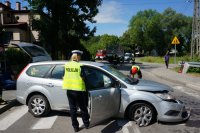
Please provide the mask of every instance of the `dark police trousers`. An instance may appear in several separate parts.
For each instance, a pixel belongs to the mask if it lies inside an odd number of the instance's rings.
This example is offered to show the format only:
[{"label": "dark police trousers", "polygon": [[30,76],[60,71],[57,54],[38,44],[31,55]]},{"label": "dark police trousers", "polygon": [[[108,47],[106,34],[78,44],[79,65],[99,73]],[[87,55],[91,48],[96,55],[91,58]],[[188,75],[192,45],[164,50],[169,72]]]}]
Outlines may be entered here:
[{"label": "dark police trousers", "polygon": [[87,108],[87,92],[83,91],[79,91],[67,90],[67,94],[70,108],[70,113],[72,121],[72,125],[74,128],[78,128],[79,126],[79,124],[77,120],[77,107],[79,107],[81,111],[81,114],[83,122],[86,128],[87,127],[89,126],[89,116]]}]

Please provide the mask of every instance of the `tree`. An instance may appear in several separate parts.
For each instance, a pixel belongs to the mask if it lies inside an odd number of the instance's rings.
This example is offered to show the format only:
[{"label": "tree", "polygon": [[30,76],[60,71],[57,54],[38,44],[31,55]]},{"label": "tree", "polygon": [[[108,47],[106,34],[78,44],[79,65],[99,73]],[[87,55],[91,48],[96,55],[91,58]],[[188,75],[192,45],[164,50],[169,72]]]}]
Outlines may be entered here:
[{"label": "tree", "polygon": [[100,49],[105,49],[109,47],[115,46],[115,45],[119,44],[119,38],[117,36],[105,34],[104,35],[92,37],[88,40],[86,41],[82,41],[82,43],[87,49],[91,55],[91,56],[94,60],[96,53],[96,51]]},{"label": "tree", "polygon": [[122,36],[119,38],[119,43],[123,46],[125,51],[133,52],[132,51],[134,50],[135,46],[134,42],[132,41],[133,39],[131,37],[131,33],[130,35],[129,31],[125,31],[127,32],[124,32]]},{"label": "tree", "polygon": [[170,8],[168,8],[163,12],[162,16],[163,16],[162,22],[163,26],[162,24],[163,29],[165,29],[165,36],[164,41],[166,45],[168,48],[172,48],[175,46],[170,44],[173,38],[175,35],[179,38],[180,44],[181,45],[177,45],[177,50],[178,50],[180,54],[187,53],[189,53],[190,49],[189,41],[191,37],[192,22],[192,18],[190,17],[185,16],[181,14],[176,13],[176,11]]},{"label": "tree", "polygon": [[158,55],[164,55],[168,49],[172,48],[171,42],[174,36],[176,35],[180,39],[181,45],[178,45],[177,49],[178,49],[180,54],[186,53],[190,46],[189,43],[190,38],[191,34],[191,24],[192,20],[191,17],[187,17],[181,14],[175,13],[177,12],[171,9],[172,8],[168,8],[161,14],[154,10],[147,10],[138,12],[135,16],[132,17],[129,23],[129,29],[123,34],[122,38],[128,38],[130,39],[126,39],[133,45],[132,47],[136,46],[136,45],[141,47],[146,53],[146,54],[150,54],[154,49],[156,51]]},{"label": "tree", "polygon": [[134,15],[130,21],[128,32],[130,35],[130,37],[132,40],[133,45],[138,46],[139,46],[147,52],[150,53],[152,50],[157,48],[157,45],[161,43],[161,38],[162,40],[163,36],[160,23],[160,15],[157,11],[153,10],[147,10],[138,12],[136,16],[135,17]]},{"label": "tree", "polygon": [[68,53],[73,49],[82,47],[84,50],[84,46],[83,48],[80,43],[80,39],[85,39],[92,35],[96,30],[96,28],[90,29],[90,27],[86,25],[86,22],[95,23],[94,19],[93,21],[94,16],[98,13],[98,8],[96,7],[100,6],[102,0],[92,0],[94,1],[88,0],[51,0],[53,1],[45,0],[27,0],[32,10],[33,15],[34,14],[38,13],[40,17],[38,20],[37,18],[33,16],[33,28],[39,31],[39,38],[41,42],[50,47],[51,54],[53,59],[58,59],[58,56],[60,52],[62,56],[62,58],[65,58],[67,54]]},{"label": "tree", "polygon": [[117,36],[105,34],[103,35],[102,35],[100,39],[98,45],[102,48],[100,49],[105,49],[109,47],[111,47],[118,44],[119,40],[119,38]]}]

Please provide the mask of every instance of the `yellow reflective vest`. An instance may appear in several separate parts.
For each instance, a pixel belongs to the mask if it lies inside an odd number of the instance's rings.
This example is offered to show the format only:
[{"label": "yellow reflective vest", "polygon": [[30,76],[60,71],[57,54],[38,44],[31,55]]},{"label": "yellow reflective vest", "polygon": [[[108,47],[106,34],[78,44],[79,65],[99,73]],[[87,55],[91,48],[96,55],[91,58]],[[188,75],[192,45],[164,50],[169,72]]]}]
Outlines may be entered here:
[{"label": "yellow reflective vest", "polygon": [[72,61],[65,64],[65,72],[63,82],[62,88],[66,90],[84,91],[86,90],[85,83],[81,77],[81,68],[82,64],[74,61]]},{"label": "yellow reflective vest", "polygon": [[141,67],[134,65],[133,65],[131,69],[135,67],[138,69],[139,72],[140,68]]}]

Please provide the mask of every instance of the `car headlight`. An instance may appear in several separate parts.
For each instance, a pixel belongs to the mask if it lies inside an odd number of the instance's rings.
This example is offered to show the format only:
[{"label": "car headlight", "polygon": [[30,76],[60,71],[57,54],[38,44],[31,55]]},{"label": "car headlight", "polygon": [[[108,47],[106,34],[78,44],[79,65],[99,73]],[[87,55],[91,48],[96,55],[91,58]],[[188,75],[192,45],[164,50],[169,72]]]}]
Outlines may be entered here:
[{"label": "car headlight", "polygon": [[175,97],[168,93],[156,93],[157,96],[164,100],[175,100]]}]

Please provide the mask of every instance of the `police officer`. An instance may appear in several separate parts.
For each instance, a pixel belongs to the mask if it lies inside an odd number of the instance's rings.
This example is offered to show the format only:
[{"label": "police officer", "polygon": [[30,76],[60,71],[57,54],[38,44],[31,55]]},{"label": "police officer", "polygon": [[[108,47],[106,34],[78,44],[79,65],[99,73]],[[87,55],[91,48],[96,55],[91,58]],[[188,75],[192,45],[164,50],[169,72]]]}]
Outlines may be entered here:
[{"label": "police officer", "polygon": [[140,78],[142,78],[142,74],[139,66],[135,65],[134,64],[131,68],[130,73],[133,79],[134,77],[134,75],[137,74],[138,78],[142,79]]},{"label": "police officer", "polygon": [[80,63],[79,62],[83,53],[82,51],[77,50],[73,50],[72,52],[71,61],[65,64],[65,72],[63,82],[63,89],[66,89],[67,91],[67,95],[69,103],[70,109],[70,113],[73,127],[75,132],[78,132],[79,130],[79,124],[77,120],[77,107],[79,107],[81,111],[81,114],[83,122],[85,126],[85,128],[88,128],[89,126],[89,116],[86,103],[88,102],[86,101],[87,94],[84,80],[83,79],[83,73],[81,68],[82,64]]}]

